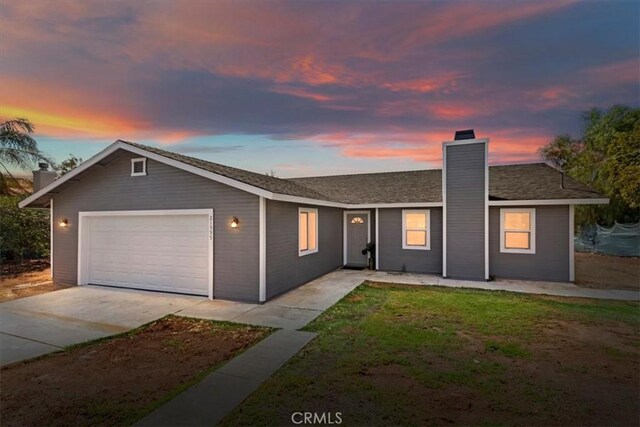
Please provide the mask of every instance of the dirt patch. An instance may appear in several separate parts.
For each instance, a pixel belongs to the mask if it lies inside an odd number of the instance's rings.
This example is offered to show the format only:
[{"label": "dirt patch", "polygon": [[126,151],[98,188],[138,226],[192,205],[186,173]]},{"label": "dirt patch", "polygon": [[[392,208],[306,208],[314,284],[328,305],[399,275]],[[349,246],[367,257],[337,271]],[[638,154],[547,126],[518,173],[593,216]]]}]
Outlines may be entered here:
[{"label": "dirt patch", "polygon": [[270,329],[170,316],[155,322],[134,333],[56,354],[37,360],[3,368],[0,372],[2,377],[1,406],[3,426],[34,425],[123,425],[137,420],[165,398],[223,362],[265,337]]},{"label": "dirt patch", "polygon": [[576,285],[591,288],[634,290],[640,290],[640,258],[636,257],[620,257],[594,254],[584,253],[575,253]]},{"label": "dirt patch", "polygon": [[2,265],[2,275],[0,278],[0,302],[51,292],[70,287],[70,285],[53,284],[51,280],[51,273],[48,261],[30,261],[22,265],[16,264]]}]

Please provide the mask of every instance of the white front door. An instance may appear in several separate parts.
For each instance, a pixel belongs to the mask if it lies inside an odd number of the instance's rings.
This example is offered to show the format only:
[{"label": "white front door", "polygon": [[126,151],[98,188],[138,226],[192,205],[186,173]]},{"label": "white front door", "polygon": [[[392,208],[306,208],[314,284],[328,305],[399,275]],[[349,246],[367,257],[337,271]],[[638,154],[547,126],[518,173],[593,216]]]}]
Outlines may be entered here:
[{"label": "white front door", "polygon": [[93,284],[211,296],[212,282],[212,241],[213,237],[212,214],[207,211],[186,211],[152,211],[81,213],[80,254],[80,284]]}]

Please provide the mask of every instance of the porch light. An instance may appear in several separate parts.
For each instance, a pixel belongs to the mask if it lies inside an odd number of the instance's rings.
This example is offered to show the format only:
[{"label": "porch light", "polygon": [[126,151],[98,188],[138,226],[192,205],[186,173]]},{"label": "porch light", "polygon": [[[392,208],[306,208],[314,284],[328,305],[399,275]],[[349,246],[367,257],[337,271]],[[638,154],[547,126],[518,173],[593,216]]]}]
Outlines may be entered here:
[{"label": "porch light", "polygon": [[65,218],[64,218],[60,220],[59,225],[61,227],[67,227],[68,225],[68,220]]},{"label": "porch light", "polygon": [[235,228],[234,229],[239,227],[239,220],[238,218],[234,216],[231,220],[230,225],[231,228]]}]

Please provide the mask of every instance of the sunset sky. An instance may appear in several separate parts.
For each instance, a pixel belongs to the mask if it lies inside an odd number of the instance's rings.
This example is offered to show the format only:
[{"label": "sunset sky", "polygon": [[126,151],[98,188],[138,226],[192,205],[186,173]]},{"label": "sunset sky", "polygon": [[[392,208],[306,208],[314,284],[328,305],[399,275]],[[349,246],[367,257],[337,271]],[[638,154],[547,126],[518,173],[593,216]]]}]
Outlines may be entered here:
[{"label": "sunset sky", "polygon": [[440,167],[441,141],[452,139],[455,129],[475,128],[478,136],[491,138],[491,163],[509,163],[537,160],[536,150],[559,133],[580,134],[582,111],[615,104],[640,105],[640,1],[439,1],[431,2],[305,1],[287,2],[265,1],[65,1],[3,0],[0,4],[0,118],[27,117],[35,124],[41,149],[61,161],[71,153],[86,159],[117,139],[125,139],[260,172],[275,170],[279,177]]}]

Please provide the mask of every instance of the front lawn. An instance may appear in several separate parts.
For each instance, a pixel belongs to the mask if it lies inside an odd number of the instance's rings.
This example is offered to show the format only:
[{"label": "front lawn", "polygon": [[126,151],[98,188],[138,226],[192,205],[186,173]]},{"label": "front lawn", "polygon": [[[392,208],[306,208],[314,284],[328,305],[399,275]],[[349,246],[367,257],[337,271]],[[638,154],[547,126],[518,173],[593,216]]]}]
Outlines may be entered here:
[{"label": "front lawn", "polygon": [[3,426],[27,426],[126,425],[134,422],[200,379],[220,365],[268,335],[272,329],[228,323],[169,316],[129,333],[76,346],[64,351],[3,368],[0,372],[0,400]]},{"label": "front lawn", "polygon": [[502,292],[375,284],[367,283],[356,289],[306,328],[319,333],[318,337],[225,419],[224,425],[292,425],[292,413],[313,412],[319,415],[331,413],[334,423],[338,411],[343,425],[626,425],[638,425],[640,409],[640,308],[637,303],[533,296]]}]

